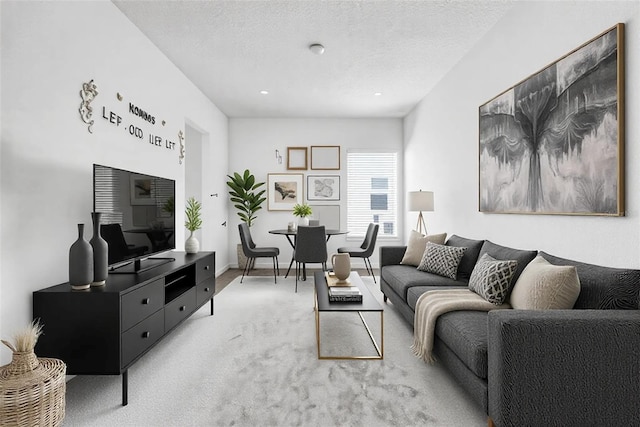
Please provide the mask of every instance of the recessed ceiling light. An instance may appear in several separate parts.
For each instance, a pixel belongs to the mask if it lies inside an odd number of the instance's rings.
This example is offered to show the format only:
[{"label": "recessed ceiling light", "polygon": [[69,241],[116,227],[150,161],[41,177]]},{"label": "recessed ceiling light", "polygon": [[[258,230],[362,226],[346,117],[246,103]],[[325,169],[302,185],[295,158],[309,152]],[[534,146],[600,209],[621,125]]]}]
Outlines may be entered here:
[{"label": "recessed ceiling light", "polygon": [[309,50],[313,53],[317,55],[321,55],[323,54],[325,49],[323,45],[318,43],[314,43],[309,46]]},{"label": "recessed ceiling light", "polygon": [[381,96],[382,94],[382,92],[374,92],[374,96]]},{"label": "recessed ceiling light", "polygon": [[261,89],[260,94],[265,95],[269,94],[269,91],[267,90],[262,90]]}]

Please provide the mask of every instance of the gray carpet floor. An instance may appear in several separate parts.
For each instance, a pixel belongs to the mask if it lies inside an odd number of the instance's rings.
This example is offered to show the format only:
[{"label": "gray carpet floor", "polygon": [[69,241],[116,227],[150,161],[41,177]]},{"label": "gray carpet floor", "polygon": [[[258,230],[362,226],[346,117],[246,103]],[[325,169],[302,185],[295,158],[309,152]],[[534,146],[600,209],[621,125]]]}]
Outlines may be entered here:
[{"label": "gray carpet floor", "polygon": [[[362,278],[384,307],[384,360],[318,360],[316,342],[312,279],[299,283],[298,293],[294,293],[294,278],[279,278],[276,285],[271,277],[254,277],[232,280],[215,298],[215,315],[210,317],[208,304],[176,329],[129,370],[129,406],[121,407],[121,379],[117,376],[78,376],[67,383],[65,426],[424,426],[486,426],[486,417],[442,367],[427,364],[411,354],[412,330],[391,305],[382,303],[382,295],[371,277]],[[321,315],[322,354],[348,353],[371,354],[375,351],[357,314],[326,314]],[[375,337],[380,337],[380,315],[371,313],[365,317]]]}]

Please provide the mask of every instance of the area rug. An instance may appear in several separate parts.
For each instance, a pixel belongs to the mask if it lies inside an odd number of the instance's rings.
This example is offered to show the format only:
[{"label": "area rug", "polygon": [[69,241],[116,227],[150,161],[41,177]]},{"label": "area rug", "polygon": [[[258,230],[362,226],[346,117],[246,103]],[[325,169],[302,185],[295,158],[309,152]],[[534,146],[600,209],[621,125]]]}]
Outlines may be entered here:
[{"label": "area rug", "polygon": [[[382,295],[371,277],[362,278],[384,307],[384,360],[318,360],[313,305],[313,278],[298,283],[298,292],[294,293],[295,279],[279,277],[276,285],[270,277],[245,277],[242,284],[236,279],[215,297],[215,315],[210,317],[208,304],[176,329],[129,370],[129,405],[120,407],[121,379],[116,376],[78,376],[67,384],[67,413],[64,425],[75,426],[443,426],[486,426],[486,417],[440,365],[429,366],[411,354],[412,330],[390,304],[382,303]],[[322,316],[323,353],[344,352],[375,353],[357,313]],[[379,314],[370,314],[365,317],[375,337],[379,336]]]}]

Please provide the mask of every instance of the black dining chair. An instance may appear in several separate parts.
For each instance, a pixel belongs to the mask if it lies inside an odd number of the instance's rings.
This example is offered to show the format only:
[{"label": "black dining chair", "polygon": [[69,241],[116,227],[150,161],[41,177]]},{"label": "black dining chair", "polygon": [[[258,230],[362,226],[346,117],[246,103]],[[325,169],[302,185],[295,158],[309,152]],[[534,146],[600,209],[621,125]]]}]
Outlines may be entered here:
[{"label": "black dining chair", "polygon": [[365,266],[368,272],[373,278],[375,284],[376,281],[372,266],[369,258],[372,254],[375,248],[379,226],[378,224],[370,223],[367,230],[364,240],[360,247],[342,247],[338,248],[338,253],[348,253],[353,258],[363,258],[364,260]]},{"label": "black dining chair", "polygon": [[272,258],[273,262],[274,276],[274,282],[277,283],[277,277],[279,274],[279,267],[278,263],[279,247],[257,247],[252,238],[249,226],[245,223],[241,223],[239,226],[239,231],[244,255],[247,257],[247,262],[243,270],[243,274],[241,280],[241,284],[245,274],[249,276],[249,272],[255,262],[255,258]]},{"label": "black dining chair", "polygon": [[296,279],[295,292],[297,292],[298,282],[301,267],[302,265],[302,272],[306,275],[306,263],[321,263],[323,271],[326,271],[327,253],[325,226],[299,226],[297,230],[295,247],[294,252],[294,259],[296,262]]}]

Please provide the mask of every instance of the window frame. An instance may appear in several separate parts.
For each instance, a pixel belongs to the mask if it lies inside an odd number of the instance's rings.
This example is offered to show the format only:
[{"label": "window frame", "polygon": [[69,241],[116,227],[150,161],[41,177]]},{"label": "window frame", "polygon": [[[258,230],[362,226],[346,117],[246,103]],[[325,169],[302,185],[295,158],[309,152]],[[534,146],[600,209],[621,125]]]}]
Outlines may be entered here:
[{"label": "window frame", "polygon": [[[395,209],[392,208],[394,217],[394,235],[385,235],[383,230],[384,226],[384,221],[377,222],[380,226],[377,238],[378,241],[397,241],[402,238],[401,222],[402,222],[400,207],[403,202],[401,198],[401,154],[399,150],[395,149],[348,149],[346,154],[346,185],[347,203],[346,208],[347,212],[346,219],[347,228],[349,228],[349,203],[351,198],[349,197],[351,180],[350,156],[361,154],[390,154],[395,155],[395,189],[385,194],[395,194]],[[354,234],[350,231],[346,236],[346,241],[363,241],[366,232],[366,228],[362,234]]]}]

